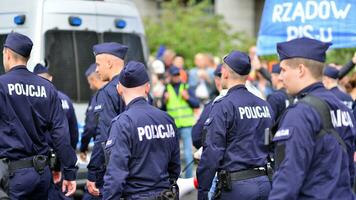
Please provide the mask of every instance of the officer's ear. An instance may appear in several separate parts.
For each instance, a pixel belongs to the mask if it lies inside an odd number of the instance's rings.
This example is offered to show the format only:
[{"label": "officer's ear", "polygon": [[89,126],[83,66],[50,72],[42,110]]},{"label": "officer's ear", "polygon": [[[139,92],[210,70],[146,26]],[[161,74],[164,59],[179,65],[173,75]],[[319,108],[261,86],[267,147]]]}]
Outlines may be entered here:
[{"label": "officer's ear", "polygon": [[123,92],[123,91],[122,87],[120,83],[118,83],[116,87],[117,89],[118,94],[121,96],[122,96]]},{"label": "officer's ear", "polygon": [[145,86],[145,94],[148,95],[150,91],[150,85],[148,82]]},{"label": "officer's ear", "polygon": [[297,68],[297,75],[298,73],[297,77],[299,77],[299,78],[304,76],[306,72],[307,68],[304,64],[299,64]]}]

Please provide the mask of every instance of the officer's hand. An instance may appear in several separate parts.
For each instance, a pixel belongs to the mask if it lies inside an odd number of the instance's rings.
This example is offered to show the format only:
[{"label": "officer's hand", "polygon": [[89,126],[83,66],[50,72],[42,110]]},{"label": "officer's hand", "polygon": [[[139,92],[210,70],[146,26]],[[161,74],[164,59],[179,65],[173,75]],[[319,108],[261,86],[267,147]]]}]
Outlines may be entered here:
[{"label": "officer's hand", "polygon": [[99,196],[100,194],[100,192],[98,188],[96,187],[95,182],[87,181],[86,185],[89,192],[91,194],[94,196]]},{"label": "officer's hand", "polygon": [[189,98],[189,94],[187,90],[183,90],[182,93],[182,97],[186,100],[190,99]]},{"label": "officer's hand", "polygon": [[60,182],[61,180],[61,172],[59,171],[52,171],[52,175],[54,184],[56,184]]},{"label": "officer's hand", "polygon": [[64,195],[66,196],[70,196],[74,194],[76,190],[76,181],[70,181],[64,180],[62,184],[62,192],[68,192]]},{"label": "officer's hand", "polygon": [[356,63],[356,51],[353,56],[352,61],[355,65]]},{"label": "officer's hand", "polygon": [[84,162],[86,162],[87,158],[87,152],[81,152],[80,155],[80,159]]}]

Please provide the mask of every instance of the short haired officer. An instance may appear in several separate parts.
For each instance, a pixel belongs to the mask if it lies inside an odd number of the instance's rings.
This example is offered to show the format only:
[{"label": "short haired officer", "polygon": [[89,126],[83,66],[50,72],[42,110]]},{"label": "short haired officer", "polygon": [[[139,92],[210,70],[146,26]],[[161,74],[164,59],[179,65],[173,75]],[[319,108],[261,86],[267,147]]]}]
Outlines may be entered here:
[{"label": "short haired officer", "polygon": [[[69,130],[71,145],[75,151],[78,140],[78,125],[73,104],[71,100],[67,95],[62,92],[58,90],[58,96],[61,102],[62,107],[64,111],[65,112],[69,127]],[[34,68],[33,73],[37,74],[37,75],[46,79],[52,82],[53,78],[53,77],[49,72],[48,67],[43,66],[42,64],[38,63]],[[49,141],[49,142],[52,147],[51,141]]]},{"label": "short haired officer", "polygon": [[95,116],[94,109],[97,96],[98,92],[97,91],[104,86],[107,82],[101,81],[101,80],[96,72],[95,73],[96,67],[96,63],[92,63],[88,68],[85,73],[85,75],[87,78],[90,89],[94,92],[95,92],[92,96],[88,104],[88,106],[86,112],[85,123],[84,128],[81,139],[80,152],[80,158],[84,161],[86,161],[87,154],[88,148],[91,138],[95,138],[97,134],[97,120]]},{"label": "short haired officer", "polygon": [[124,61],[128,48],[127,46],[113,42],[105,43],[94,45],[93,50],[96,61],[96,72],[102,81],[109,81],[106,85],[99,90],[96,99],[96,104],[94,107],[94,112],[97,117],[98,134],[95,141],[90,161],[87,167],[88,169],[88,177],[87,186],[89,193],[96,197],[100,196],[100,190],[103,185],[103,178],[106,169],[105,160],[104,147],[109,134],[109,129],[112,119],[124,111],[125,105],[121,97],[117,92],[116,85],[118,84],[119,74],[124,66]]},{"label": "short haired officer", "polygon": [[293,103],[293,99],[289,94],[288,96],[287,92],[283,86],[283,82],[279,79],[280,72],[281,70],[280,65],[279,63],[272,65],[271,78],[272,84],[275,90],[272,94],[268,95],[266,100],[270,105],[274,113],[275,119],[274,118],[275,122],[283,113],[288,106]]},{"label": "short haired officer", "polygon": [[3,54],[3,61],[6,74],[0,76],[0,128],[1,137],[0,144],[0,158],[8,161],[10,177],[8,193],[11,199],[47,199],[51,178],[50,170],[48,166],[49,145],[46,141],[46,134],[50,133],[54,144],[54,148],[62,165],[64,174],[63,189],[67,191],[66,196],[72,195],[76,189],[76,156],[74,151],[70,144],[70,140],[68,132],[68,125],[63,112],[56,88],[49,82],[27,70],[26,65],[31,53],[32,46],[32,42],[27,36],[13,32],[7,35],[4,45]]},{"label": "short haired officer", "polygon": [[334,67],[330,66],[326,66],[324,69],[323,74],[323,83],[325,87],[326,88],[331,91],[331,92],[349,108],[352,109],[353,101],[352,97],[348,94],[342,91],[338,88],[338,78],[339,70]]},{"label": "short haired officer", "polygon": [[203,151],[197,171],[198,183],[198,199],[203,200],[208,199],[208,193],[211,186],[215,173],[218,172],[218,178],[217,191],[214,198],[220,197],[222,199],[266,199],[271,186],[264,166],[267,164],[268,148],[264,144],[264,137],[265,129],[271,127],[273,122],[271,109],[267,102],[257,97],[246,89],[245,84],[248,75],[251,69],[250,59],[246,54],[238,51],[233,51],[224,58],[224,64],[222,68],[222,72],[221,81],[223,88],[228,89],[228,93],[222,98],[214,103],[208,119],[205,121],[206,139],[203,145]]},{"label": "short haired officer", "polygon": [[[272,189],[269,196],[269,200],[292,199],[353,199],[352,184],[354,176],[353,155],[354,151],[355,121],[350,110],[329,91],[325,88],[321,82],[323,69],[326,55],[325,53],[331,44],[308,38],[300,38],[285,42],[277,43],[277,49],[280,59],[280,64],[282,69],[280,77],[289,94],[293,95],[298,99],[297,103],[289,106],[281,120],[278,129],[273,138],[275,145],[275,149],[276,171],[273,177],[273,182]],[[332,124],[337,133],[332,135],[328,133],[321,136],[319,134],[325,124],[322,120],[323,118],[314,107],[300,99],[306,96],[313,96],[325,102],[329,106]]]},{"label": "short haired officer", "polygon": [[113,120],[110,130],[110,135],[106,145],[106,149],[110,155],[107,170],[104,179],[103,199],[118,199],[123,198],[128,200],[135,199],[153,199],[170,188],[170,179],[177,180],[180,173],[180,155],[177,131],[174,121],[168,114],[150,105],[146,99],[150,89],[149,78],[144,65],[139,62],[132,61],[128,63],[120,74],[119,79],[118,91],[125,101],[126,106],[126,110]]}]

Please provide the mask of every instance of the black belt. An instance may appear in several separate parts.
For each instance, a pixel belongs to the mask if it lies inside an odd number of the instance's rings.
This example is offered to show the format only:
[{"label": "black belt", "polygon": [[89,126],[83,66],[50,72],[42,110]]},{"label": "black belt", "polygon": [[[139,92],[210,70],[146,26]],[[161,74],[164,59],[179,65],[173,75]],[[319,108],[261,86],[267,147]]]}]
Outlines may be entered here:
[{"label": "black belt", "polygon": [[234,172],[230,172],[231,181],[239,181],[254,178],[262,176],[267,176],[267,174],[266,170],[260,169],[247,169],[249,170],[245,170]]},{"label": "black belt", "polygon": [[49,165],[49,160],[47,156],[42,155],[38,155],[33,157],[32,157],[15,161],[9,161],[8,165],[9,167],[9,172],[12,173],[17,170],[27,168],[35,168],[37,172],[38,171],[43,170],[45,166]]}]

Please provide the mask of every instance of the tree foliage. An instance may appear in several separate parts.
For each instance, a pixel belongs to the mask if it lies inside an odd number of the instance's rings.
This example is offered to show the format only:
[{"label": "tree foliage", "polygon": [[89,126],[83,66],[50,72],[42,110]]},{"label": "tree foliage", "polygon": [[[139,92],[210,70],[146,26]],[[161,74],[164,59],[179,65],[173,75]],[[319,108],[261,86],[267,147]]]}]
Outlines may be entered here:
[{"label": "tree foliage", "polygon": [[249,47],[254,44],[255,40],[243,33],[233,33],[227,23],[225,23],[223,17],[212,13],[212,5],[207,1],[203,1],[197,4],[194,1],[190,0],[184,5],[180,4],[178,0],[171,0],[173,1],[163,3],[161,14],[158,20],[151,18],[145,18],[145,23],[146,33],[151,53],[156,53],[160,45],[165,45],[166,47],[174,50],[185,58],[187,67],[192,67],[194,55],[199,52],[208,53],[221,57],[228,53],[235,48],[243,51],[247,51]]}]

